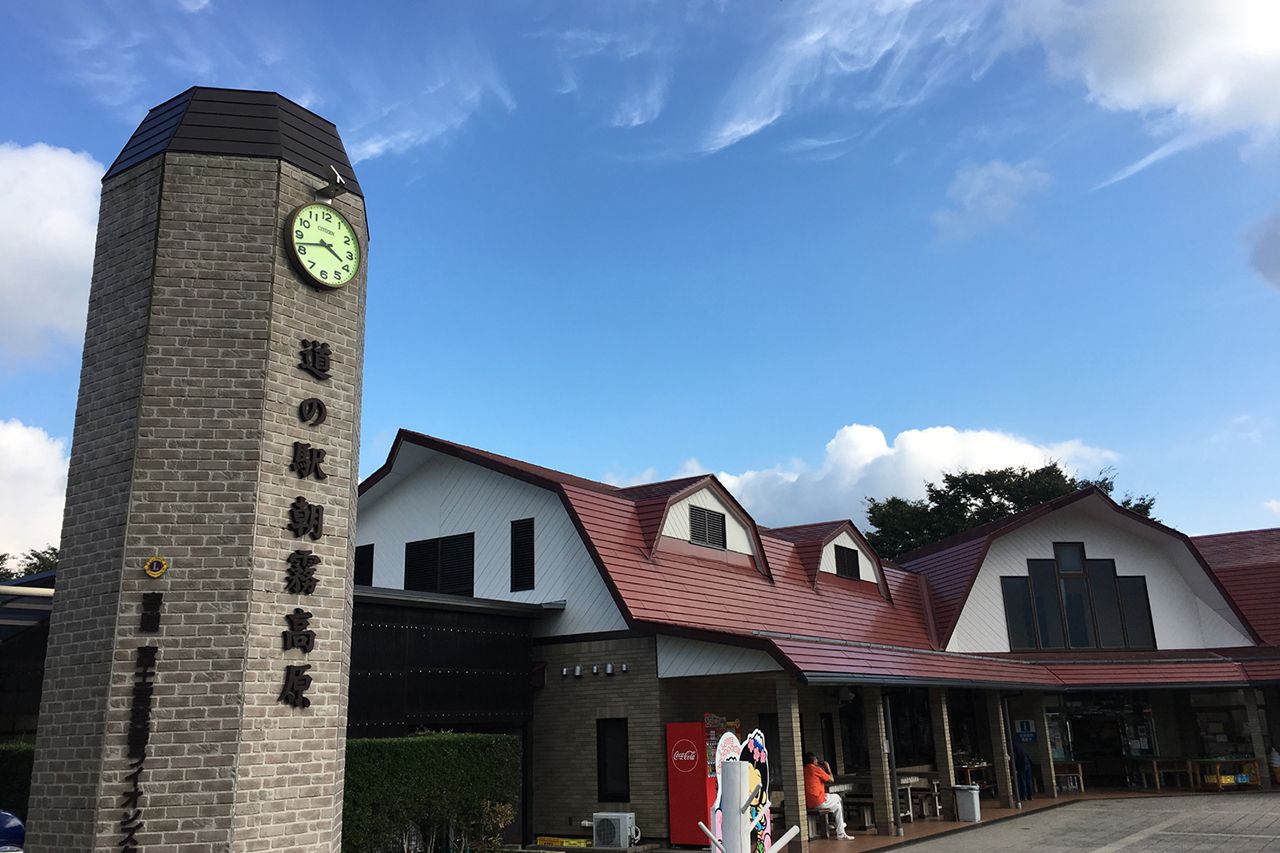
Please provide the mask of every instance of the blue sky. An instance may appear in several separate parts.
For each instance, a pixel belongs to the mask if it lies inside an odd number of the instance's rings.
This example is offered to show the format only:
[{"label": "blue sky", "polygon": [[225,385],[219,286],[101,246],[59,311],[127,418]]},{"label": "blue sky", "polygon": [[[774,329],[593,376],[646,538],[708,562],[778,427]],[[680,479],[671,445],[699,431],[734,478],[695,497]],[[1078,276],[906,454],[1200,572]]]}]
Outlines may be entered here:
[{"label": "blue sky", "polygon": [[10,511],[0,523],[0,552],[56,538],[77,386],[99,177],[149,108],[193,84],[275,89],[337,122],[365,189],[372,230],[361,472],[378,466],[401,425],[618,483],[703,470],[718,472],[765,524],[862,515],[864,495],[915,494],[941,471],[1060,459],[1086,475],[1112,464],[1122,489],[1155,492],[1159,517],[1191,533],[1280,525],[1280,141],[1280,14],[1271,2],[906,2],[359,4],[138,1],[51,3],[0,8],[0,61],[6,85],[0,140],[0,204],[11,252],[0,292],[0,494]]}]

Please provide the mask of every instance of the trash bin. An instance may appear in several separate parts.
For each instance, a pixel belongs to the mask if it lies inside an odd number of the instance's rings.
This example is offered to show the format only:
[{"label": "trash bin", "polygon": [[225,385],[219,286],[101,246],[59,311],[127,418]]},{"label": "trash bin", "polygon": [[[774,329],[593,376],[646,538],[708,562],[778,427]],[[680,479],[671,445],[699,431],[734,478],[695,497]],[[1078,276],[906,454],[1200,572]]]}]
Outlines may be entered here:
[{"label": "trash bin", "polygon": [[956,802],[957,819],[961,821],[976,822],[980,821],[979,786],[975,785],[954,785],[953,790]]}]

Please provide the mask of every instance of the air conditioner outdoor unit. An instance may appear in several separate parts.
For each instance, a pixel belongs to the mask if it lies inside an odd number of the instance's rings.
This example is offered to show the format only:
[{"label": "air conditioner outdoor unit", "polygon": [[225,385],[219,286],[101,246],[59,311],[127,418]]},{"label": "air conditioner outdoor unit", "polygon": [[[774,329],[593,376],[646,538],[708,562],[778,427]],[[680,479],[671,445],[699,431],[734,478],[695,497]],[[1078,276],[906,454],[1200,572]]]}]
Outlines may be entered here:
[{"label": "air conditioner outdoor unit", "polygon": [[593,847],[602,848],[627,848],[632,845],[635,832],[635,813],[594,813],[592,821],[593,827]]}]

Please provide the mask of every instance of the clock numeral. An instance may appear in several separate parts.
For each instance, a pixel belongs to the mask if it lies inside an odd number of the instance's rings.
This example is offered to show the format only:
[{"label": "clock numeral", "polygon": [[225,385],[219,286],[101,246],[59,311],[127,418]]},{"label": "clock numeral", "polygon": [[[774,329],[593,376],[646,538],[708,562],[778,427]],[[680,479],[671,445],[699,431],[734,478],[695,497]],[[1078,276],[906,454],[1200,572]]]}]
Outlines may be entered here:
[{"label": "clock numeral", "polygon": [[301,255],[307,255],[307,248],[304,246],[297,246],[297,252]]},{"label": "clock numeral", "polygon": [[348,274],[352,271],[350,271],[350,267],[348,264],[344,264],[343,267],[343,271],[347,272]]},{"label": "clock numeral", "polygon": [[325,270],[321,270],[320,273],[320,277],[324,280],[328,280],[328,272]]},{"label": "clock numeral", "polygon": [[336,271],[334,273],[334,281],[341,281],[341,273],[340,273]]},{"label": "clock numeral", "polygon": [[314,261],[307,260],[308,266],[309,269],[314,269],[315,265]]},{"label": "clock numeral", "polygon": [[350,236],[344,236],[344,245],[348,245],[347,246],[351,245],[351,241]]},{"label": "clock numeral", "polygon": [[301,225],[305,228],[310,228],[311,224],[310,219],[301,219]]},{"label": "clock numeral", "polygon": [[325,222],[332,222],[333,217],[330,212],[324,211],[326,212],[322,212],[322,217]]},{"label": "clock numeral", "polygon": [[354,260],[354,256],[352,252],[348,251],[346,254],[347,260]]},{"label": "clock numeral", "polygon": [[295,235],[298,239],[302,239],[305,236],[303,231],[301,230],[296,229],[295,231]]}]

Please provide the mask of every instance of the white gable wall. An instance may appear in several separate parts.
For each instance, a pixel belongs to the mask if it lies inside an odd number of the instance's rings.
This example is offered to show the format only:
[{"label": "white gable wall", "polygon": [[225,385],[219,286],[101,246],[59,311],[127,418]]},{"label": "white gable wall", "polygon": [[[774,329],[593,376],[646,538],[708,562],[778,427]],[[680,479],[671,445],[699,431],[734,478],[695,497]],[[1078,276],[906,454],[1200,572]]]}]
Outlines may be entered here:
[{"label": "white gable wall", "polygon": [[669,508],[662,531],[662,535],[686,541],[690,540],[689,506],[693,505],[724,514],[726,519],[726,550],[750,555],[754,553],[751,536],[748,530],[711,489],[701,489],[674,504]]},{"label": "white gable wall", "polygon": [[[403,590],[405,543],[468,532],[475,532],[475,597],[529,603],[565,600],[565,610],[534,621],[536,635],[556,635],[621,630],[627,625],[557,493],[443,454],[429,453],[426,462],[382,491],[377,487],[360,501],[356,537],[358,545],[374,544],[373,586]],[[535,587],[532,591],[510,592],[510,521],[535,518]]]},{"label": "white gable wall", "polygon": [[833,540],[824,547],[820,561],[819,571],[836,574],[836,559],[834,546],[838,545],[855,550],[859,553],[859,579],[867,581],[878,582],[875,570],[875,564],[871,554],[854,539],[846,530],[842,532]]},{"label": "white gable wall", "polygon": [[1002,576],[1028,576],[1027,558],[1053,558],[1052,542],[1083,542],[1087,558],[1114,559],[1118,576],[1145,575],[1158,649],[1216,648],[1253,645],[1245,629],[1183,542],[1114,512],[1099,499],[1087,498],[996,539],[980,569],[948,645],[948,652],[1010,652],[1000,580]]}]

